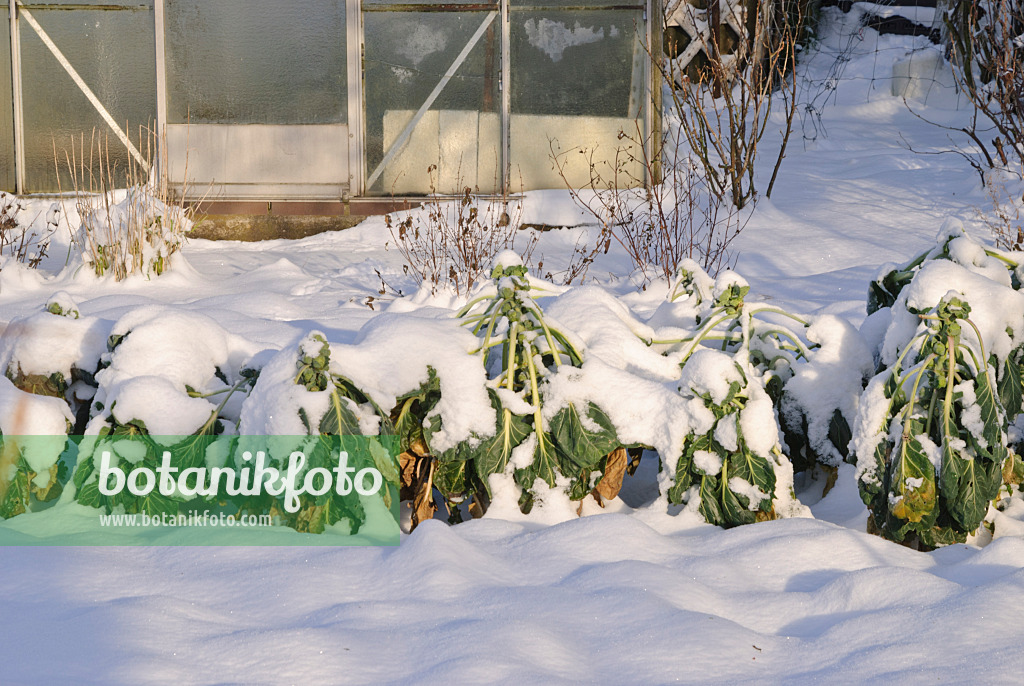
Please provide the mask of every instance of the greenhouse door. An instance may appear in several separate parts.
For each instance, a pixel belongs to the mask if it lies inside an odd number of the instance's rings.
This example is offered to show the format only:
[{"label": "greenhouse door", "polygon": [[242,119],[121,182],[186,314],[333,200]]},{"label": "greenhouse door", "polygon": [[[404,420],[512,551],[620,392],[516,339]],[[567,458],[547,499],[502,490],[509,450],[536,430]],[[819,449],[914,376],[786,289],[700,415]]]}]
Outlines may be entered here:
[{"label": "greenhouse door", "polygon": [[503,186],[502,95],[500,2],[411,3],[388,0],[363,0],[365,133],[365,192],[372,195],[404,195],[430,192],[455,193],[466,187],[490,194]]},{"label": "greenhouse door", "polygon": [[350,141],[347,46],[350,42],[345,0],[217,0],[156,0],[158,118],[166,137],[166,180],[190,198],[338,200],[347,195],[351,185]]},{"label": "greenhouse door", "polygon": [[[650,60],[645,46],[655,44],[647,16],[662,16],[657,0],[457,0],[444,3],[411,2],[407,0],[363,0],[361,18],[363,24],[364,182],[356,186],[367,195],[461,194],[466,187],[481,193],[586,185],[591,163],[616,165],[630,181],[645,182],[642,152],[622,152],[633,143],[618,136],[621,131],[636,141],[647,141],[654,128]],[[587,156],[565,153],[585,149]],[[552,162],[559,156],[561,172]]]}]

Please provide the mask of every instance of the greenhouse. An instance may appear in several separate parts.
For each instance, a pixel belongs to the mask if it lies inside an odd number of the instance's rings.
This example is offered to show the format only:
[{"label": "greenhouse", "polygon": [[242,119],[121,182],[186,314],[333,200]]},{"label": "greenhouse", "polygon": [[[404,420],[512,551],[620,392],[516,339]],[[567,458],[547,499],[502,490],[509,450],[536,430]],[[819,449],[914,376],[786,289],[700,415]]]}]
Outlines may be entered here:
[{"label": "greenhouse", "polygon": [[[0,189],[24,194],[66,191],[78,182],[67,169],[156,167],[163,181],[189,195],[225,200],[336,201],[375,196],[410,196],[472,188],[482,193],[564,187],[566,182],[584,184],[592,161],[615,163],[623,131],[636,140],[648,140],[656,125],[649,46],[661,44],[658,0],[481,0],[438,3],[383,0],[216,0],[137,0],[130,2],[51,0],[37,3],[0,2],[9,23],[0,33],[0,99],[11,103],[0,111]],[[555,155],[578,149],[588,154],[564,154],[561,173],[553,163]]]}]

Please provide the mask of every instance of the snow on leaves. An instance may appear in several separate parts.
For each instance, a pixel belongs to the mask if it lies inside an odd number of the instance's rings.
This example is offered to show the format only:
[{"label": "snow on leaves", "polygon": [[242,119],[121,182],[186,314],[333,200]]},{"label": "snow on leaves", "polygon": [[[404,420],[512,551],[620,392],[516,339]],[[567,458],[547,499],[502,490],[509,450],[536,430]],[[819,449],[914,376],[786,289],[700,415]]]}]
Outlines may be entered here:
[{"label": "snow on leaves", "polygon": [[861,496],[871,512],[870,529],[888,538],[914,547],[929,548],[963,540],[978,530],[999,500],[1003,484],[1012,496],[1018,460],[1010,440],[1010,428],[1022,410],[1021,354],[1024,299],[1019,292],[1018,265],[1009,255],[985,249],[971,240],[954,221],[943,227],[936,247],[872,283],[868,308],[889,316],[890,325],[876,355],[880,368],[865,393],[853,431]]}]

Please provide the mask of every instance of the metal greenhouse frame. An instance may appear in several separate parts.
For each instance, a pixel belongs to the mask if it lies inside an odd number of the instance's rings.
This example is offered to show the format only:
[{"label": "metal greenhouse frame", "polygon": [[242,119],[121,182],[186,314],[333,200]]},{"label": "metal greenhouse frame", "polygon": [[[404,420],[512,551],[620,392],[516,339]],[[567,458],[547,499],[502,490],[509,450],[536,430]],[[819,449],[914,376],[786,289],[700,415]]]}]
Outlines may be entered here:
[{"label": "metal greenhouse frame", "polygon": [[[614,162],[623,128],[649,142],[660,126],[655,105],[660,89],[648,46],[661,47],[661,0],[469,0],[435,3],[413,0],[297,0],[293,3],[184,0],[49,0],[36,3],[0,0],[10,19],[6,35],[0,30],[0,101],[9,93],[11,107],[0,113],[0,188],[22,194],[57,191],[63,142],[102,133],[116,158],[159,169],[163,182],[179,188],[194,187],[223,200],[337,201],[369,196],[415,196],[431,191],[455,192],[464,185],[492,192],[561,186],[550,162],[551,149],[588,148],[601,160]],[[132,131],[153,126],[160,132],[157,159],[148,158]],[[570,159],[568,175],[582,177],[590,167]]]}]

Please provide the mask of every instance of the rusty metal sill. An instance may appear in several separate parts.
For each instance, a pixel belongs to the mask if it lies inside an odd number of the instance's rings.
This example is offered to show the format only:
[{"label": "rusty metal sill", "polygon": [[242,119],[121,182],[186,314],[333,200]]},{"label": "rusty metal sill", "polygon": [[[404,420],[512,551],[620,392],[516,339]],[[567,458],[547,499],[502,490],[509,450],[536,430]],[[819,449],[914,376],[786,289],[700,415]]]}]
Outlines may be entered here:
[{"label": "rusty metal sill", "polygon": [[408,198],[355,198],[344,201],[215,201],[188,203],[200,215],[294,216],[367,216],[380,215],[413,208],[419,205],[425,200],[421,196]]}]

